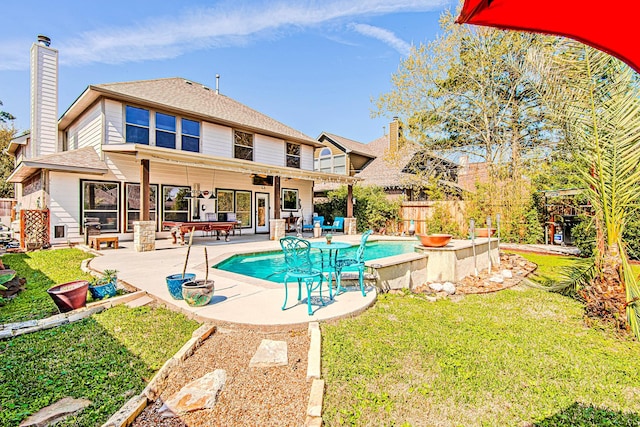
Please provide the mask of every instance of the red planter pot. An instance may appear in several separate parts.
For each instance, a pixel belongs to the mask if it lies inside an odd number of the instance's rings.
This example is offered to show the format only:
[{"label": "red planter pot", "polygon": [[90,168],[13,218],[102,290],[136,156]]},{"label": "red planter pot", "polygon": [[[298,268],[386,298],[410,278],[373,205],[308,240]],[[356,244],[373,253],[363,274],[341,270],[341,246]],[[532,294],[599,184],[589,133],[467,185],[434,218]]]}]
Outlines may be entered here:
[{"label": "red planter pot", "polygon": [[89,282],[85,280],[79,280],[58,285],[51,287],[47,291],[60,311],[61,312],[68,312],[86,306],[87,292],[88,292]]},{"label": "red planter pot", "polygon": [[489,237],[493,236],[496,232],[496,228],[487,229],[489,228],[476,228],[475,231],[475,236],[478,237]]}]

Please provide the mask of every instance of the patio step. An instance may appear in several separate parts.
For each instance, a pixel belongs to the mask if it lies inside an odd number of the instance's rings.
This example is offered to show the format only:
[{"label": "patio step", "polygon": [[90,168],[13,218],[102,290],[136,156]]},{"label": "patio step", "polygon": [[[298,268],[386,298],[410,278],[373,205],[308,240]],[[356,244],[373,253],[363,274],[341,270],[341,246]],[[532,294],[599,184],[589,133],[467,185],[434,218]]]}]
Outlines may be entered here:
[{"label": "patio step", "polygon": [[154,299],[146,295],[145,295],[133,300],[126,303],[126,306],[130,308],[134,308],[144,306],[154,301]]}]

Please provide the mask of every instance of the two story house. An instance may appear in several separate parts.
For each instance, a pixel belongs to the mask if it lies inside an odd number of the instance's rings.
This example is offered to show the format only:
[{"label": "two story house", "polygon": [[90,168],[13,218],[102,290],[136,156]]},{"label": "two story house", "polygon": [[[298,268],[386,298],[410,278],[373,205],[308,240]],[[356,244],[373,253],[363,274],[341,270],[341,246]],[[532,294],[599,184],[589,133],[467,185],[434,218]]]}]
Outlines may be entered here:
[{"label": "two story house", "polygon": [[[99,218],[102,233],[113,233],[123,240],[136,240],[136,233],[167,236],[161,225],[164,220],[185,221],[236,218],[245,233],[267,233],[274,239],[284,234],[284,226],[273,227],[282,217],[294,214],[311,216],[314,182],[332,181],[350,185],[355,179],[330,173],[313,172],[313,152],[320,144],[315,140],[202,84],[183,78],[173,78],[90,85],[57,120],[57,91],[58,51],[52,48],[48,37],[41,36],[31,49],[31,132],[13,140],[7,151],[16,158],[16,167],[9,179],[15,183],[19,210],[47,212],[47,237],[52,244],[83,240],[83,224],[87,218]],[[135,231],[140,222],[144,229]]]}]

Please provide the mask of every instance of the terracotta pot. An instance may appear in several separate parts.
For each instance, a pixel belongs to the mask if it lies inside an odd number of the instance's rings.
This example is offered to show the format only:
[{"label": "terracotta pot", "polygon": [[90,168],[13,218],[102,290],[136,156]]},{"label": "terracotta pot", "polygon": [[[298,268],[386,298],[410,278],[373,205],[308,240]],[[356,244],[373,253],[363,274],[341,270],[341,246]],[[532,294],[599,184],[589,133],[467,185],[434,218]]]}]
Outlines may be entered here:
[{"label": "terracotta pot", "polygon": [[453,236],[449,234],[430,234],[432,235],[417,234],[418,238],[423,246],[428,247],[442,247],[447,245],[451,240]]},{"label": "terracotta pot", "polygon": [[475,236],[478,237],[489,237],[493,236],[496,232],[496,228],[487,229],[489,228],[476,228],[475,231]]},{"label": "terracotta pot", "polygon": [[188,305],[197,307],[209,304],[214,294],[214,281],[212,280],[204,281],[206,280],[195,280],[193,281],[185,282],[182,286],[182,294],[183,298]]},{"label": "terracotta pot", "polygon": [[61,284],[51,287],[47,291],[60,311],[61,312],[67,312],[86,306],[86,301],[89,282],[85,280],[80,280]]}]

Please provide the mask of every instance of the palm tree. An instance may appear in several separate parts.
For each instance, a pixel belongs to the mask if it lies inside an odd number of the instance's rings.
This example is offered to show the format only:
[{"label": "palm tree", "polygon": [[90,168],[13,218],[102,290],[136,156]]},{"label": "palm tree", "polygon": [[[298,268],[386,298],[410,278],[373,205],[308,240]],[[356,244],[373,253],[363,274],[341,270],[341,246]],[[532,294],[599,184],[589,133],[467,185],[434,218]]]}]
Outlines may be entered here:
[{"label": "palm tree", "polygon": [[556,71],[548,85],[558,108],[564,116],[568,137],[574,149],[574,158],[580,162],[580,176],[593,209],[596,230],[595,269],[589,269],[594,273],[586,285],[578,291],[586,302],[588,314],[613,319],[621,327],[630,327],[636,336],[640,338],[640,292],[637,280],[631,272],[623,236],[626,221],[633,209],[637,209],[640,199],[640,96],[638,75],[626,65],[604,53],[574,42],[569,42],[557,51],[554,67]]}]

